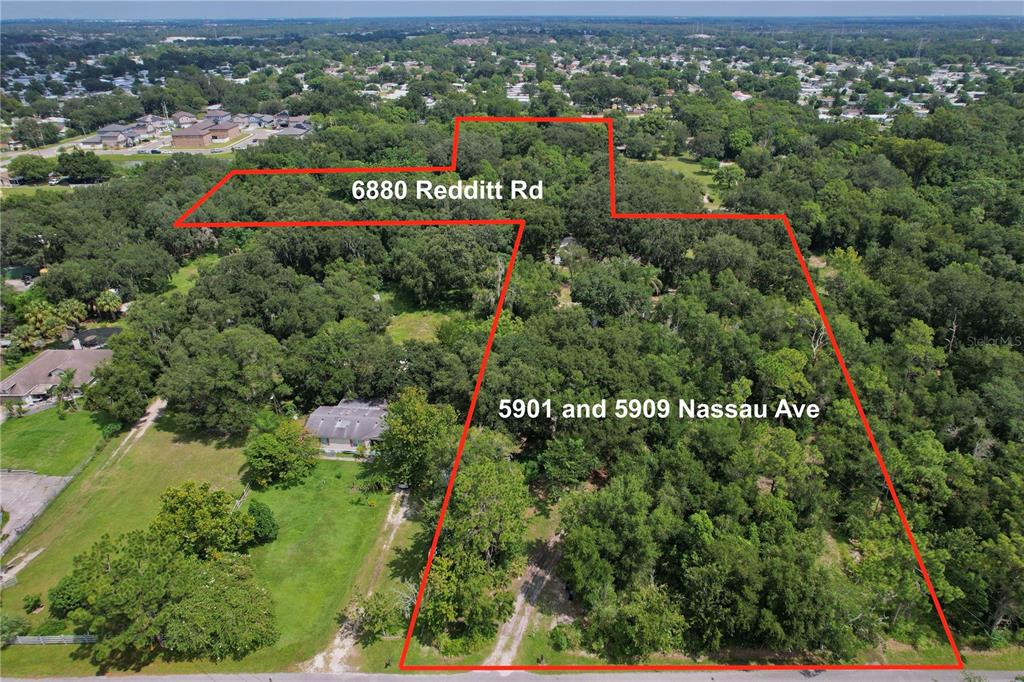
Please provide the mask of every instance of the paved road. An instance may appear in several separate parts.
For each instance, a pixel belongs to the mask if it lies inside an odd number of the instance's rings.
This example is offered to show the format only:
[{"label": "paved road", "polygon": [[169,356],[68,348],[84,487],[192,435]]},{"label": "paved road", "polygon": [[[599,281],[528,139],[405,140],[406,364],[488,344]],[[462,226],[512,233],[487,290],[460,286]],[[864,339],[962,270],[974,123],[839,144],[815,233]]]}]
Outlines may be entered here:
[{"label": "paved road", "polygon": [[[162,153],[217,154],[229,152],[237,148],[260,143],[275,135],[278,131],[267,128],[258,128],[251,130],[246,130],[241,138],[229,146],[218,148],[191,148],[171,149],[170,144],[171,139],[169,135],[159,137],[139,144],[134,147],[122,149],[100,149],[94,151],[100,156],[120,156],[137,157],[141,160],[147,157],[153,149],[160,149]],[[48,147],[4,152],[0,157],[0,166],[5,166],[13,159],[22,155],[37,155],[46,158],[55,158],[60,150],[64,148],[71,149],[78,140]]]},{"label": "paved road", "polygon": [[[875,672],[831,671],[819,673],[804,671],[784,672],[736,671],[687,673],[679,672],[642,673],[577,673],[563,679],[584,682],[631,682],[638,680],[645,682],[752,682],[764,680],[770,682],[867,682],[960,682],[977,679],[989,682],[1012,682],[1018,673],[1009,672],[971,671],[972,678],[959,671],[879,671]],[[130,682],[405,682],[410,679],[427,682],[437,682],[454,679],[466,682],[549,682],[553,679],[550,674],[540,675],[524,672],[492,672],[481,671],[457,674],[431,675],[419,674],[315,673],[225,674],[189,675],[131,676]],[[87,678],[44,678],[40,682],[82,682]]]}]

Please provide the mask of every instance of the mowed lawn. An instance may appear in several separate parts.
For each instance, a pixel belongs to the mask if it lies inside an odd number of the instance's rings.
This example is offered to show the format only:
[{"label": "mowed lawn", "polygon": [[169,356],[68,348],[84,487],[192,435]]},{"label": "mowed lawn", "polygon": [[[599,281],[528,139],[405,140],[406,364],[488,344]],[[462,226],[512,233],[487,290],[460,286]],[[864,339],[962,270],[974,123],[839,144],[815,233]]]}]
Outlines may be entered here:
[{"label": "mowed lawn", "polygon": [[103,426],[111,421],[103,415],[85,410],[65,413],[63,420],[55,407],[22,417],[6,419],[0,426],[0,436],[3,446],[0,464],[3,468],[27,469],[43,475],[66,476],[92,452],[101,441]]},{"label": "mowed lawn", "polygon": [[348,605],[359,572],[372,549],[379,543],[390,500],[387,494],[365,495],[357,490],[357,477],[361,464],[349,462],[319,461],[313,473],[302,485],[287,489],[272,489],[251,494],[271,507],[281,529],[275,541],[252,551],[253,568],[257,579],[269,589],[274,598],[280,639],[272,648],[257,652],[241,661],[230,661],[218,666],[217,670],[272,671],[293,669],[327,647],[337,628],[337,615]]},{"label": "mowed lawn", "polygon": [[[168,663],[160,661],[143,669],[144,673],[267,672],[295,669],[327,646],[337,628],[336,617],[351,599],[356,576],[378,541],[388,507],[388,495],[363,495],[354,488],[360,464],[320,461],[312,475],[299,487],[253,492],[250,497],[270,505],[281,528],[276,541],[251,551],[255,578],[269,589],[274,599],[279,639],[274,646],[239,660]],[[74,489],[74,497],[89,495],[80,519],[69,519],[68,509],[56,517],[39,519],[52,529],[33,528],[37,535],[19,542],[18,552],[49,543],[59,551],[46,550],[19,575],[19,584],[4,593],[6,609],[14,612],[25,594],[44,592],[70,567],[70,559],[101,536],[100,524],[113,534],[145,525],[159,509],[159,495],[165,487],[186,480],[207,480],[238,495],[242,490],[238,475],[243,459],[239,448],[219,448],[199,442],[175,442],[173,434],[151,430],[136,446],[104,472],[91,465],[73,485],[86,478],[103,482],[103,491]],[[74,660],[75,647],[41,647],[19,646],[4,650],[4,667],[9,676],[37,676],[49,674],[88,675],[96,673],[88,661]],[[134,504],[116,503],[108,495],[114,485],[128,485],[137,491]],[[51,528],[66,521],[72,528],[58,532]],[[96,513],[103,506],[111,509],[109,516]],[[147,473],[148,483],[136,478]],[[65,496],[57,502],[68,506]]]}]

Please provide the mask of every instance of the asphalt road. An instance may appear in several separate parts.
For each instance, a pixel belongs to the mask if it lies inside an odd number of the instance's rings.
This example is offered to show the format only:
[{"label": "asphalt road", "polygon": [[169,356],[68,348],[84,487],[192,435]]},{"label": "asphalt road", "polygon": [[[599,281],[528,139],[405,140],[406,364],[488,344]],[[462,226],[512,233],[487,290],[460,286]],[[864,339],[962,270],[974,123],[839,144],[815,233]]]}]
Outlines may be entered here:
[{"label": "asphalt road", "polygon": [[[816,673],[812,671],[774,672],[748,671],[725,671],[721,672],[600,673],[585,673],[565,674],[563,678],[583,682],[632,682],[636,680],[651,682],[679,681],[684,682],[751,682],[764,680],[770,682],[877,682],[959,682],[981,680],[988,682],[1013,682],[1018,673],[1003,671],[972,671],[966,674],[960,671],[827,671]],[[397,682],[412,679],[427,682],[437,682],[454,679],[466,682],[541,682],[552,679],[551,674],[538,675],[526,672],[496,672],[481,671],[473,672],[431,675],[411,673],[401,674],[341,673],[336,674],[314,673],[286,673],[131,676],[131,682]],[[43,678],[43,682],[82,682],[85,678]]]}]

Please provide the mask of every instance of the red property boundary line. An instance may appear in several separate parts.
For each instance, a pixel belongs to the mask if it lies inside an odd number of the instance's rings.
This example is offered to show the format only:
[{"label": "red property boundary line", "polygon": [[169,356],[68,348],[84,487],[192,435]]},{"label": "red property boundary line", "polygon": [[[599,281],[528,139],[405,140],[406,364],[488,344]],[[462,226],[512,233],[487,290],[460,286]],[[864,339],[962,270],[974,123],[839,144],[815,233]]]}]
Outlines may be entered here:
[{"label": "red property boundary line", "polygon": [[[444,166],[295,168],[275,169],[232,169],[174,222],[174,228],[315,227],[458,225],[508,225],[517,227],[516,235],[458,446],[399,661],[399,669],[406,671],[467,671],[482,670],[505,671],[627,671],[804,670],[961,670],[964,664],[892,480],[816,289],[788,217],[784,214],[686,213],[619,213],[616,208],[615,156],[613,119],[600,117],[503,117],[464,116],[455,118],[451,162]],[[525,227],[525,220],[517,219],[270,221],[242,222],[185,222],[233,177],[256,175],[304,175],[311,174],[452,172],[456,170],[460,129],[462,122],[569,123],[605,125],[607,132],[611,218],[623,219],[779,220],[784,226],[863,426],[953,654],[956,664],[858,664],[810,665],[795,664],[679,665],[642,664],[632,665],[427,665],[407,664],[406,660],[473,416]]]}]

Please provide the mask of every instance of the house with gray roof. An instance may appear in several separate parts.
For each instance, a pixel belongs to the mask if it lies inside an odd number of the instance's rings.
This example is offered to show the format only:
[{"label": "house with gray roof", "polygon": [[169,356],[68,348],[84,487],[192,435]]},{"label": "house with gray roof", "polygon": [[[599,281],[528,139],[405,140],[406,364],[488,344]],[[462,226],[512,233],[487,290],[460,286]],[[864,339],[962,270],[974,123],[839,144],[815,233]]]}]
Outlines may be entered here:
[{"label": "house with gray roof", "polygon": [[0,383],[0,400],[4,403],[12,402],[30,405],[49,399],[50,390],[60,382],[63,375],[70,371],[74,371],[74,384],[76,397],[80,396],[82,388],[92,382],[95,369],[102,362],[111,358],[113,353],[108,349],[55,350],[51,349],[40,352],[33,360],[10,375]]},{"label": "house with gray roof", "polygon": [[329,453],[356,453],[361,446],[371,453],[374,444],[378,439],[382,431],[384,418],[388,412],[386,402],[369,402],[349,400],[342,400],[338,405],[318,407],[309,417],[306,422],[306,429],[319,439],[322,450]]}]

